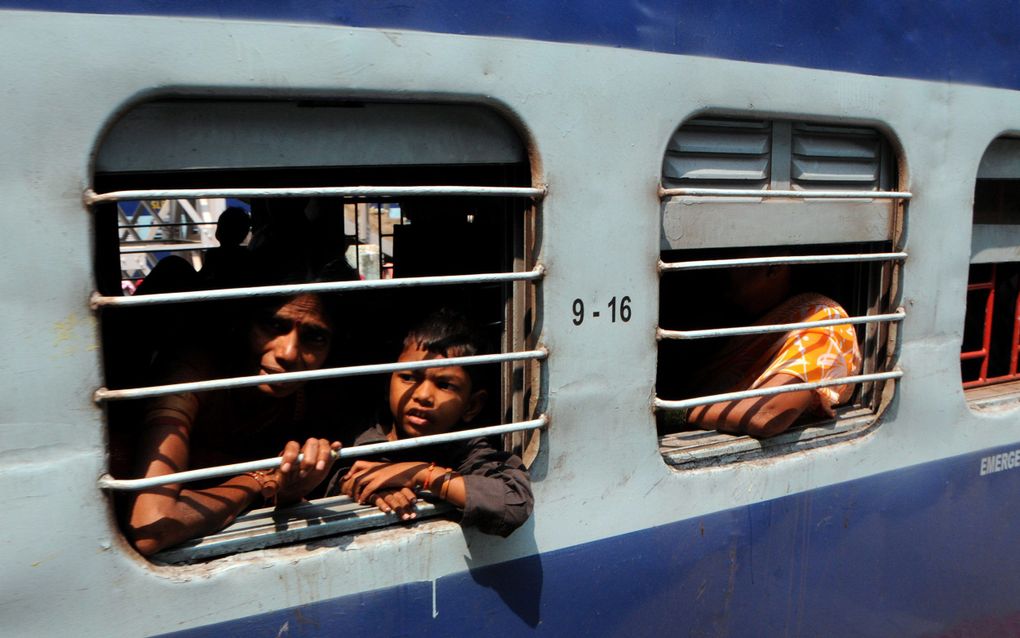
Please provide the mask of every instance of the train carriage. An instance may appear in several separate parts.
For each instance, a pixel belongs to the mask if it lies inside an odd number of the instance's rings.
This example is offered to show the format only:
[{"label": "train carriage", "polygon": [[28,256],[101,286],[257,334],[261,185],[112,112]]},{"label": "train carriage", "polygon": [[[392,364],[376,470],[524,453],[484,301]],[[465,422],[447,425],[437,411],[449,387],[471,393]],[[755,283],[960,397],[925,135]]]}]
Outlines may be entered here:
[{"label": "train carriage", "polygon": [[[1012,5],[869,3],[843,9],[792,1],[768,6],[660,1],[577,7],[449,3],[135,3],[27,0],[0,2],[4,127],[0,135],[5,231],[0,239],[3,337],[0,468],[5,526],[0,614],[10,635],[454,635],[636,635],[1014,635],[1020,631],[1016,551],[1020,438],[1018,379],[1020,76],[1011,45],[1020,16]],[[148,385],[132,362],[140,343],[174,311],[305,290],[339,293],[367,357],[307,375],[311,382],[385,374],[390,308],[434,294],[471,303],[498,334],[499,389],[484,430],[529,463],[536,503],[530,522],[504,540],[461,527],[437,507],[410,525],[336,497],[285,509],[251,511],[225,530],[146,558],[133,549],[118,524],[118,498],[140,485],[120,466],[118,442],[132,431],[131,402],[181,389]],[[692,391],[712,347],[729,337],[791,328],[717,324],[718,282],[732,269],[782,264],[800,268],[839,298],[862,345],[862,367],[844,379],[854,395],[830,417],[806,420],[779,436],[760,438],[685,429],[669,415],[722,399]],[[134,296],[123,286],[152,267],[131,255],[201,254],[212,216],[229,204],[249,206],[301,197],[322,197],[350,242],[361,280]],[[199,390],[254,382],[243,379],[202,381]],[[759,388],[735,397],[766,397],[776,391]]]}]

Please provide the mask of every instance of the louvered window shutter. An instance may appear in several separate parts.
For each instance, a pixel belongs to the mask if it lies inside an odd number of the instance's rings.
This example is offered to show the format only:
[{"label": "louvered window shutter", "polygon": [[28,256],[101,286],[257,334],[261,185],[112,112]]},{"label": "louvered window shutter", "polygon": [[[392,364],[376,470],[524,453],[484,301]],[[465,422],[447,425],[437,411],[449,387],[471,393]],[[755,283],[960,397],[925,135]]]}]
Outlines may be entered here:
[{"label": "louvered window shutter", "polygon": [[763,121],[695,119],[678,129],[669,142],[663,165],[663,186],[668,187],[767,188],[770,176],[771,123]]}]

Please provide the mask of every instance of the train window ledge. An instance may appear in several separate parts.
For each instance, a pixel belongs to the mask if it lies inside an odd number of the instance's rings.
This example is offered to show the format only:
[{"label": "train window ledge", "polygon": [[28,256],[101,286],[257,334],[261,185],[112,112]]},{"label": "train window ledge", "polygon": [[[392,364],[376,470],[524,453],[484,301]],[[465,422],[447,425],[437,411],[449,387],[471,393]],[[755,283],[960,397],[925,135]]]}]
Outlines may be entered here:
[{"label": "train window ledge", "polygon": [[976,387],[965,390],[964,394],[968,405],[971,409],[982,411],[1013,409],[1020,406],[1020,380]]},{"label": "train window ledge", "polygon": [[[391,526],[399,522],[395,514],[385,514],[376,507],[360,505],[344,495],[310,501],[283,509],[266,508],[254,510],[238,518],[229,526],[218,532],[183,543],[152,556],[154,562],[164,564],[189,564],[245,552],[316,540],[326,537],[335,537],[362,531]],[[436,504],[418,503],[416,522],[435,518],[452,511],[452,507],[444,503]]]},{"label": "train window ledge", "polygon": [[659,440],[660,452],[665,462],[676,469],[689,469],[719,465],[806,450],[856,437],[877,422],[878,415],[871,409],[851,406],[838,410],[835,418],[811,423],[770,438],[758,439],[744,435],[736,435],[704,430],[684,431],[661,436]]}]

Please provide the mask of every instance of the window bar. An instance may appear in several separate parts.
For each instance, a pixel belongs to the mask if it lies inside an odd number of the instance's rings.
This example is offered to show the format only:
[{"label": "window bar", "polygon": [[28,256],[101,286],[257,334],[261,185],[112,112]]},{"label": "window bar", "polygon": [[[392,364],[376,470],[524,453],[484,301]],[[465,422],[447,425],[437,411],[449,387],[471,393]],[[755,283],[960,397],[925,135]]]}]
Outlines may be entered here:
[{"label": "window bar", "polygon": [[839,385],[862,383],[876,381],[901,378],[903,374],[902,370],[895,370],[890,372],[848,376],[835,379],[830,379],[804,383],[792,384],[710,395],[681,400],[666,400],[655,397],[654,406],[657,410],[679,410],[728,401],[776,395]]},{"label": "window bar", "polygon": [[1017,376],[1018,358],[1018,351],[1020,351],[1020,293],[1019,291],[1017,297],[1014,303],[1014,314],[1011,355],[1010,362],[1010,377],[1013,378]]},{"label": "window bar", "polygon": [[961,352],[961,361],[981,359],[981,363],[978,378],[962,383],[964,389],[980,386],[989,383],[987,377],[990,352],[991,335],[997,274],[996,265],[991,264],[990,281],[967,285],[967,292],[988,290],[985,306],[982,333],[982,345],[980,350]]},{"label": "window bar", "polygon": [[[507,242],[505,236],[502,244],[504,251],[508,245],[512,254],[508,255],[514,271],[526,272],[529,253],[527,247],[530,241],[531,223],[535,218],[536,209],[532,206],[523,211],[512,211],[509,229],[505,224],[503,228],[504,234],[509,230],[512,234],[511,241]],[[511,296],[509,341],[511,350],[523,350],[529,347],[528,341],[530,337],[526,323],[530,301],[528,296],[530,287],[525,281],[508,283]],[[527,416],[528,406],[524,402],[529,387],[528,368],[521,362],[507,364],[509,375],[505,378],[509,384],[509,392],[512,420],[524,420]],[[520,452],[523,458],[524,454],[523,447]],[[510,208],[514,208],[511,204],[506,204]]]},{"label": "window bar", "polygon": [[377,200],[375,203],[376,211],[376,235],[378,251],[378,256],[379,278],[383,279],[383,221],[382,210],[383,204],[381,200]]},{"label": "window bar", "polygon": [[361,250],[360,207],[362,204],[358,202],[354,202],[354,212],[353,210],[355,226],[354,244],[355,250],[355,268],[359,276],[363,278],[364,276],[361,270],[362,264],[360,257]]},{"label": "window bar", "polygon": [[414,362],[402,362],[338,367],[295,372],[286,372],[269,375],[256,375],[114,390],[99,388],[93,395],[94,402],[147,398],[189,392],[209,391],[229,388],[250,387],[268,383],[279,384],[388,373],[406,370],[421,370],[438,367],[475,365],[524,360],[544,360],[548,355],[548,350],[542,348],[533,350],[486,355],[433,359]]},{"label": "window bar", "polygon": [[[385,453],[465,440],[474,438],[495,436],[512,432],[544,428],[548,426],[549,421],[547,415],[542,415],[536,419],[525,421],[471,429],[399,440],[343,448],[333,454],[335,459],[345,459]],[[279,456],[267,459],[210,467],[139,479],[116,479],[106,473],[99,480],[99,486],[103,489],[134,491],[175,483],[180,483],[241,474],[246,472],[278,468],[283,461]]]},{"label": "window bar", "polygon": [[702,188],[660,188],[658,192],[660,199],[678,196],[705,197],[777,198],[812,199],[824,198],[829,199],[893,199],[906,200],[912,198],[912,193],[897,191],[834,190],[827,191],[775,190]]},{"label": "window bar", "polygon": [[204,222],[191,221],[187,222],[168,222],[156,223],[119,225],[118,229],[135,228],[169,227],[190,226],[198,226],[217,225],[218,222]]},{"label": "window bar", "polygon": [[128,297],[116,296],[106,296],[95,293],[89,298],[92,309],[114,306],[121,307],[160,305],[170,303],[201,302],[206,301],[291,295],[310,293],[331,293],[373,289],[466,284],[480,284],[519,281],[534,281],[544,277],[544,267],[540,264],[530,271],[516,272],[414,277],[384,280],[335,281],[248,287],[167,293]]},{"label": "window bar", "polygon": [[514,187],[458,186],[443,185],[439,186],[375,186],[319,187],[253,188],[153,189],[116,191],[105,193],[98,193],[88,188],[83,195],[83,202],[89,206],[102,203],[130,200],[207,198],[262,198],[285,197],[309,197],[322,196],[372,198],[379,197],[392,198],[412,196],[458,196],[518,197],[541,198],[547,193],[545,187]]},{"label": "window bar", "polygon": [[[161,243],[156,246],[147,248],[137,247],[121,248],[120,254],[135,254],[146,253],[169,252],[203,251],[214,247],[215,246],[196,245],[192,242],[178,244],[170,243]],[[130,247],[130,243],[122,243],[122,246],[126,245]]]},{"label": "window bar", "polygon": [[749,267],[775,265],[794,265],[856,262],[903,261],[909,255],[905,252],[888,252],[880,253],[781,256],[773,257],[759,257],[701,260],[697,260],[678,262],[658,262],[658,270],[662,273],[720,268],[739,267]]},{"label": "window bar", "polygon": [[[898,294],[895,290],[899,277],[899,262],[871,262],[858,264],[856,281],[866,281],[864,298],[860,300],[867,308],[866,314],[881,313],[886,310],[886,299]],[[868,374],[882,371],[889,360],[889,349],[894,349],[898,358],[899,342],[890,328],[890,324],[879,323],[864,325],[862,342],[864,358],[859,373]],[[858,396],[859,403],[878,412],[881,400],[881,385],[870,383],[860,385]]]},{"label": "window bar", "polygon": [[786,332],[791,330],[817,328],[832,326],[864,324],[902,321],[905,317],[905,312],[903,308],[899,308],[895,313],[842,318],[782,324],[769,324],[723,328],[681,331],[673,330],[657,329],[657,339],[687,340],[733,336],[778,333]]}]

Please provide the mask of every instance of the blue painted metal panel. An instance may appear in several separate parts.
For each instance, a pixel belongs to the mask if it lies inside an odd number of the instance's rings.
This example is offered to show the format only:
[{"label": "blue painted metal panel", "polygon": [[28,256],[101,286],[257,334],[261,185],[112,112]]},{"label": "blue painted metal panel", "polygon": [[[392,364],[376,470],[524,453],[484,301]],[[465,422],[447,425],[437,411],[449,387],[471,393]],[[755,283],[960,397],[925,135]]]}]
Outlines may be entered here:
[{"label": "blue painted metal panel", "polygon": [[809,0],[777,0],[769,3],[750,0],[630,0],[579,2],[540,0],[405,0],[373,1],[312,0],[301,2],[280,2],[273,0],[0,0],[0,7],[83,13],[189,16],[275,20],[517,38],[589,44],[900,77],[949,81],[1020,89],[1020,70],[1015,63],[1015,43],[1020,40],[1020,4],[1004,0],[921,2],[874,0],[826,3]]},{"label": "blue painted metal panel", "polygon": [[979,477],[981,458],[1003,450],[994,450],[904,469],[808,492],[442,578],[436,583],[437,617],[432,617],[432,583],[414,583],[178,633],[182,636],[272,635],[286,623],[289,636],[350,635],[517,635],[530,634],[604,636],[663,635],[798,635],[809,636],[1020,635],[1019,552],[1020,471],[1004,471]]}]

